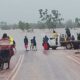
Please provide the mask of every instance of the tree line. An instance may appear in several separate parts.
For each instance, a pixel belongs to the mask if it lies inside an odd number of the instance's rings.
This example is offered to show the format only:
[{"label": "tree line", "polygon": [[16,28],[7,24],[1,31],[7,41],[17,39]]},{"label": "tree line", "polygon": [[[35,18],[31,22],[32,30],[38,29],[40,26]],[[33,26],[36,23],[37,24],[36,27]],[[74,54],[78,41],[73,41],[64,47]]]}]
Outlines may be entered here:
[{"label": "tree line", "polygon": [[61,17],[61,13],[57,10],[53,10],[49,11],[48,9],[42,10],[44,9],[40,9],[38,10],[39,14],[39,18],[40,20],[36,23],[31,23],[20,21],[16,24],[12,24],[12,25],[7,24],[7,22],[2,22],[4,21],[0,22],[0,28],[2,29],[6,29],[4,30],[9,29],[16,29],[27,30],[33,28],[45,29],[46,28],[50,29],[53,28],[51,29],[58,28],[66,28],[64,27],[73,28],[80,28],[80,18],[76,17],[74,21],[70,20],[69,20],[64,23],[64,18]]}]

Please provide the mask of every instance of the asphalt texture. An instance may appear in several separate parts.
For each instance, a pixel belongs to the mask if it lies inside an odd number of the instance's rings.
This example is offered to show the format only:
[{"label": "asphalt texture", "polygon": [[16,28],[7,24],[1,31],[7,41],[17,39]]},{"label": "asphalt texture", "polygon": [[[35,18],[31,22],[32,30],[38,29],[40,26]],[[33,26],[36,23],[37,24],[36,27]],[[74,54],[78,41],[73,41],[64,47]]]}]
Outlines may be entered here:
[{"label": "asphalt texture", "polygon": [[23,61],[18,71],[16,71],[17,73],[14,77],[13,79],[13,75],[11,79],[12,80],[80,80],[80,64],[79,55],[75,54],[75,51],[73,50],[68,50],[70,51],[66,50],[41,50],[43,51],[39,50],[41,51],[37,50],[39,51],[24,51],[20,52],[24,55],[24,57]]}]

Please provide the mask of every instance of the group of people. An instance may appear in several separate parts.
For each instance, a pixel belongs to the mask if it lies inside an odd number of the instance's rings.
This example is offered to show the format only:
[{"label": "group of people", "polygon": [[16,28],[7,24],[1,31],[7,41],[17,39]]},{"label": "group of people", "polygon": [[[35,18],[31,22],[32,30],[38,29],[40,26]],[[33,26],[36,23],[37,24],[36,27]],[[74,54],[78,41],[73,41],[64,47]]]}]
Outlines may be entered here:
[{"label": "group of people", "polygon": [[[31,42],[30,49],[31,50],[37,50],[37,48],[36,37],[34,36],[31,40],[30,44]],[[26,35],[24,38],[24,44],[26,51],[28,47],[28,42],[29,44],[28,39]]]},{"label": "group of people", "polygon": [[[46,34],[44,38],[43,36],[43,44],[42,44],[44,49],[47,50],[48,50],[50,45],[49,45],[48,41],[49,39]],[[55,43],[57,46],[58,44],[58,34],[54,29],[53,31],[52,38],[54,38],[56,42]]]},{"label": "group of people", "polygon": [[60,37],[60,41],[66,41],[75,40],[74,34],[73,36],[72,34],[69,38],[67,35],[61,34]]},{"label": "group of people", "polygon": [[66,41],[75,40],[75,39],[74,35],[72,35],[69,28],[66,28],[65,31],[66,34],[61,34],[60,37],[60,41]]},{"label": "group of people", "polygon": [[[2,59],[4,59],[9,56],[11,58],[11,56],[13,56],[14,55],[14,50],[13,49],[15,49],[16,50],[16,43],[15,40],[13,39],[13,37],[7,35],[7,33],[4,33],[1,39],[0,39],[0,43],[1,41],[8,41],[9,42],[9,45],[4,46],[0,45],[0,63],[1,63]],[[34,35],[33,38],[30,41],[31,44],[30,44],[30,50],[37,50],[37,43],[36,43],[36,37]],[[45,37],[43,37],[43,43],[42,43],[43,47],[45,50],[48,50],[49,49],[49,43],[48,43],[49,38],[47,37],[47,35],[45,35]],[[70,31],[68,29],[66,31],[67,36],[64,38],[64,40],[68,40],[68,39],[75,40],[75,37],[73,35],[71,36],[71,34]],[[58,33],[55,30],[53,30],[52,38],[55,38],[56,41],[56,46],[58,44]],[[24,45],[26,50],[28,50],[28,45],[29,45],[28,37],[26,36],[24,37]],[[7,69],[9,69],[9,64],[10,64],[10,61],[8,61],[8,66]],[[0,64],[0,67],[1,67],[1,64]],[[63,37],[64,35],[61,36]],[[11,45],[9,46],[9,45]],[[5,53],[7,53],[5,54]],[[9,59],[10,60],[10,59]],[[4,62],[3,62],[4,63]]]}]

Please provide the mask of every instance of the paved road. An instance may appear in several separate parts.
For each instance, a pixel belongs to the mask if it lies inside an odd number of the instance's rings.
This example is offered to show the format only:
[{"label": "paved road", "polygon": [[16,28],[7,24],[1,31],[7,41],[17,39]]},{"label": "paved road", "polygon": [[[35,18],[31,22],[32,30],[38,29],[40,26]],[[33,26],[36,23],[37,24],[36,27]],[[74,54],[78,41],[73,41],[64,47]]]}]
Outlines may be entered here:
[{"label": "paved road", "polygon": [[51,50],[47,51],[23,51],[21,52],[24,57],[22,58],[22,62],[20,63],[18,68],[15,73],[16,74],[12,76],[11,79],[12,80],[80,80],[80,61],[78,57],[77,59],[77,57],[73,55],[74,51],[61,50],[57,50],[53,51],[54,50]]}]

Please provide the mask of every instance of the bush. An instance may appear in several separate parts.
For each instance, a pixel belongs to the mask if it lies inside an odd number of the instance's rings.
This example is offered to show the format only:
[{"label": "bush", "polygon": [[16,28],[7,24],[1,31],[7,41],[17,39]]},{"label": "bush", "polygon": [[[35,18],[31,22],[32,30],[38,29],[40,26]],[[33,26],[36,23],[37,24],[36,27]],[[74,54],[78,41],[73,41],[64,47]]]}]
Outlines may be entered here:
[{"label": "bush", "polygon": [[80,33],[78,33],[77,36],[77,40],[80,40]]}]

